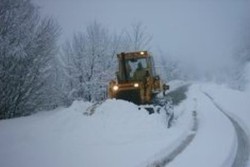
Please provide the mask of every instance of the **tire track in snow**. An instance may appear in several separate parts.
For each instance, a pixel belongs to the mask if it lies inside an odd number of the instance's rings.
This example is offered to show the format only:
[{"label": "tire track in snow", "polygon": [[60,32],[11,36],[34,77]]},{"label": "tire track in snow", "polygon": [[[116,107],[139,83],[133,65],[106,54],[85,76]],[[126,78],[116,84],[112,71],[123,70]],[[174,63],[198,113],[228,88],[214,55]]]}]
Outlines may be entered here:
[{"label": "tire track in snow", "polygon": [[245,131],[235,119],[233,119],[233,117],[226,113],[224,109],[217,103],[216,102],[212,96],[211,96],[207,93],[202,91],[211,101],[219,111],[221,111],[225,116],[229,118],[233,125],[234,126],[238,141],[238,147],[237,149],[235,158],[233,162],[232,167],[246,167],[248,164],[248,162],[250,154],[250,142],[247,134]]},{"label": "tire track in snow", "polygon": [[163,167],[167,165],[169,163],[183,151],[191,142],[194,138],[198,129],[198,128],[197,112],[193,111],[192,116],[193,114],[193,123],[190,134],[188,135],[187,136],[179,145],[166,156],[161,159],[156,161],[146,167]]}]

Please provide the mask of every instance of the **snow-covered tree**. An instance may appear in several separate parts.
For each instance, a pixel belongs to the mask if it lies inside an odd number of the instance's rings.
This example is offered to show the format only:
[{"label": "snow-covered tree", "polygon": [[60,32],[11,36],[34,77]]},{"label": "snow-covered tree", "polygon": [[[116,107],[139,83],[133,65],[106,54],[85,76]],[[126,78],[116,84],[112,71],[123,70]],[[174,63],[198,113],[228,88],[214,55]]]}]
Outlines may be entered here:
[{"label": "snow-covered tree", "polygon": [[100,24],[96,22],[91,23],[93,24],[88,25],[85,32],[77,33],[73,36],[72,42],[66,42],[63,48],[63,55],[62,57],[65,75],[67,79],[68,83],[67,87],[69,94],[70,98],[74,100],[80,98],[89,101],[94,101],[104,99],[106,95],[106,90],[107,84],[111,77],[115,72],[114,63],[115,55],[119,48],[119,38],[111,35],[107,29],[106,29]]},{"label": "snow-covered tree", "polygon": [[50,76],[51,60],[56,51],[56,40],[59,32],[57,24],[51,19],[41,19],[37,8],[28,0],[1,0],[0,7],[0,87],[0,112],[1,118],[12,117],[22,115],[26,115],[39,109],[44,105],[45,99],[48,101],[48,97],[46,97],[46,91]]}]

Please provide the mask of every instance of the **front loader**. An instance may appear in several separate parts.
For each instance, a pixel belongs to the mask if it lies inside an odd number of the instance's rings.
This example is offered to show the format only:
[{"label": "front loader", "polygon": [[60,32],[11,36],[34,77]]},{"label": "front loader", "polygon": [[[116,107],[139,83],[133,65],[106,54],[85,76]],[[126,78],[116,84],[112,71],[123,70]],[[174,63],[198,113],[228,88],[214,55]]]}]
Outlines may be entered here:
[{"label": "front loader", "polygon": [[[166,112],[166,119],[169,128],[171,126],[174,115],[172,105],[172,101],[165,96],[165,91],[169,89],[168,85],[162,82],[160,78],[156,73],[153,58],[149,52],[145,51],[139,51],[135,52],[129,52],[125,53],[123,52],[117,55],[118,65],[118,70],[116,73],[116,79],[109,82],[108,89],[108,94],[109,98],[121,99],[132,102],[137,105],[138,105],[138,109],[144,108],[151,114],[157,112],[161,112],[161,109]],[[100,106],[104,101],[98,102],[90,106],[83,115],[91,115],[95,113],[96,108]]]},{"label": "front loader", "polygon": [[108,91],[109,98],[113,98],[126,100],[134,103],[139,105],[148,104],[154,104],[157,94],[161,93],[161,91],[164,95],[169,86],[162,82],[160,78],[156,73],[153,58],[149,52],[145,51],[139,51],[137,52],[131,52],[125,53],[123,52],[117,55],[118,63],[118,70],[116,73],[116,80],[111,80],[109,84]]}]

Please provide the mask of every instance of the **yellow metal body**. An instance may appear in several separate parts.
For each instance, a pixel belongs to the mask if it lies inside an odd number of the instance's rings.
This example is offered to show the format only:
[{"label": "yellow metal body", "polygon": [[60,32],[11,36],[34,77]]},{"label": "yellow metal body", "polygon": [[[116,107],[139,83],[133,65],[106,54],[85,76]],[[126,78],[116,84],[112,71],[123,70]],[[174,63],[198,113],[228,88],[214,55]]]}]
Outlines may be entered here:
[{"label": "yellow metal body", "polygon": [[122,53],[117,55],[118,60],[119,64],[116,80],[110,81],[108,89],[109,98],[114,98],[127,100],[133,102],[137,104],[148,104],[152,103],[154,96],[161,92],[166,90],[168,87],[167,85],[163,84],[159,77],[155,73],[155,69],[153,60],[151,55],[146,51],[141,51],[137,52]]}]

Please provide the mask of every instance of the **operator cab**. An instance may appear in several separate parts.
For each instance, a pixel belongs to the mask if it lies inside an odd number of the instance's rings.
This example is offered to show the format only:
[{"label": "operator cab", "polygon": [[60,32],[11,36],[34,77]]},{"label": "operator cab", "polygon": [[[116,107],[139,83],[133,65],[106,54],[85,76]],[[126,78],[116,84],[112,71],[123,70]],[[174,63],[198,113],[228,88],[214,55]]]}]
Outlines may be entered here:
[{"label": "operator cab", "polygon": [[146,52],[139,52],[125,53],[127,54],[121,53],[122,54],[118,55],[119,59],[119,70],[117,73],[118,82],[121,83],[133,81],[142,81],[147,77],[151,76],[155,76],[154,62],[150,55],[145,51]]}]

